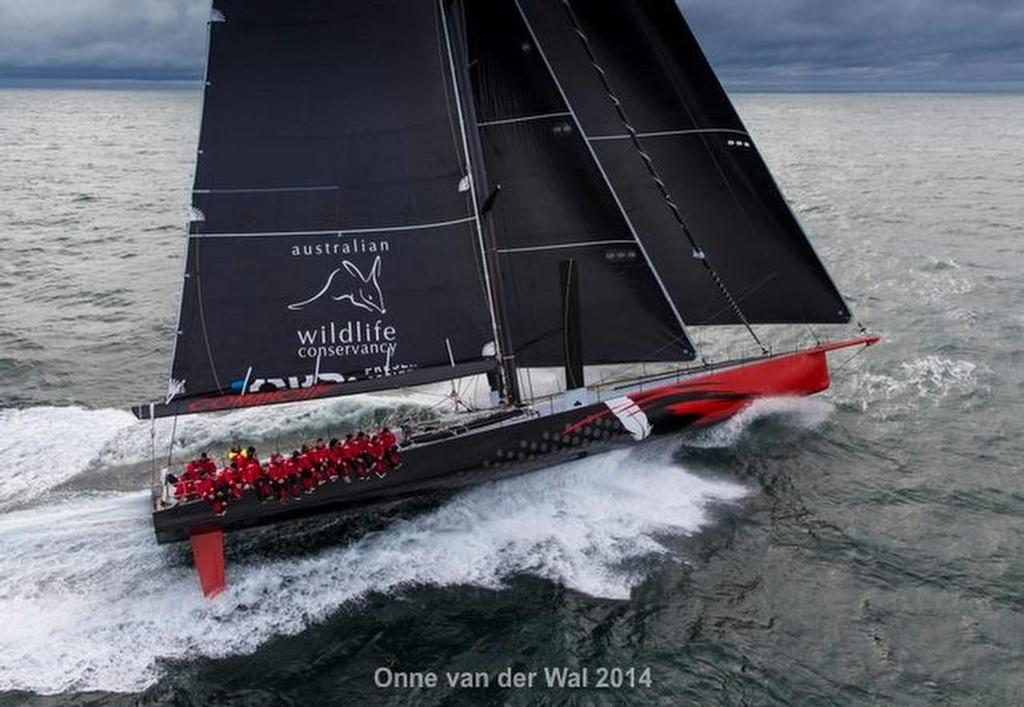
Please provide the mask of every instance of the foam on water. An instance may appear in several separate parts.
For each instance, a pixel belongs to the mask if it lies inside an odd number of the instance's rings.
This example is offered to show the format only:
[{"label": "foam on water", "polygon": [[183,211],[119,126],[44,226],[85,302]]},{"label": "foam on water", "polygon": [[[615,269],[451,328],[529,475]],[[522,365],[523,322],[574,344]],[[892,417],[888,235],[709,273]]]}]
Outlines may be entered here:
[{"label": "foam on water", "polygon": [[[328,401],[286,406],[245,409],[214,415],[179,417],[176,427],[171,419],[158,420],[156,427],[156,443],[159,456],[166,457],[173,431],[175,438],[175,456],[188,456],[207,450],[216,453],[223,451],[218,448],[236,441],[243,443],[276,440],[305,430],[317,435],[328,434],[355,424],[376,410],[394,408],[395,402],[372,396],[361,396]],[[151,427],[149,423],[141,423],[119,431],[109,439],[97,461],[104,465],[130,464],[149,459],[151,443]],[[401,404],[409,408],[408,400],[402,399]]]},{"label": "foam on water", "polygon": [[842,402],[855,405],[863,410],[870,410],[874,415],[884,417],[895,412],[903,412],[919,408],[923,403],[937,406],[952,395],[970,395],[979,389],[979,366],[971,361],[952,359],[935,355],[902,362],[898,366],[890,368],[888,373],[863,372],[854,374],[843,380],[841,385],[836,387],[836,398]]},{"label": "foam on water", "polygon": [[275,635],[293,635],[370,592],[393,592],[412,585],[499,587],[508,576],[526,571],[592,595],[624,599],[643,576],[623,565],[629,559],[669,552],[658,537],[691,534],[710,521],[709,505],[740,500],[747,491],[737,485],[700,478],[670,463],[668,448],[630,452],[615,453],[465,492],[438,509],[313,556],[244,559],[229,568],[229,591],[213,603],[200,599],[192,570],[172,561],[172,550],[154,544],[145,493],[70,500],[61,504],[0,516],[4,550],[0,555],[0,614],[6,618],[0,637],[0,689],[54,693],[71,690],[138,691],[157,681],[161,660],[250,653]]},{"label": "foam on water", "polygon": [[689,437],[686,442],[687,446],[709,449],[717,449],[735,446],[755,422],[768,418],[777,419],[797,428],[810,430],[818,427],[826,421],[834,410],[833,403],[820,398],[767,398],[757,400],[737,415],[718,425],[698,432]]},{"label": "foam on water", "polygon": [[0,410],[0,457],[4,463],[3,472],[0,476],[0,507],[13,500],[26,500],[37,496],[82,472],[100,453],[111,440],[136,425],[134,417],[129,413],[113,410],[93,411],[75,407],[66,408],[38,407],[21,410],[15,409]]},{"label": "foam on water", "polygon": [[[151,424],[138,422],[130,413],[119,410],[90,410],[78,407],[38,407],[34,408],[0,410],[0,457],[5,463],[4,473],[0,475],[0,509],[36,498],[77,476],[99,469],[148,462],[153,448]],[[316,436],[362,426],[377,410],[395,410],[396,400],[373,396],[357,397],[293,406],[242,410],[216,415],[179,418],[176,428],[171,420],[159,420],[155,426],[157,459],[165,462],[173,430],[175,434],[175,459],[209,450],[217,453],[234,441],[252,442],[269,441],[307,431]],[[421,400],[405,397],[397,405],[404,410],[423,409],[429,397]],[[149,480],[140,478],[140,487]]]}]

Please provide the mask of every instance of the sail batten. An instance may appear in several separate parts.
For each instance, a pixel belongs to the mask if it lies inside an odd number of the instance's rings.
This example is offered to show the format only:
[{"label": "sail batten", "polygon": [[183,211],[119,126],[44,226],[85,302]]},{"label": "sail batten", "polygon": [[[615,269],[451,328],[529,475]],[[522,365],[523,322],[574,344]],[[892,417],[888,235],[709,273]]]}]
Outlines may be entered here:
[{"label": "sail batten", "polygon": [[[673,137],[687,135],[720,134],[731,134],[749,138],[749,134],[745,131],[732,128],[703,128],[699,129],[691,129],[669,130],[650,132],[638,132],[636,136],[644,139],[662,137]],[[604,135],[591,136],[588,138],[591,142],[615,140],[630,140],[633,136],[627,133]]]},{"label": "sail batten", "polygon": [[374,228],[342,229],[322,231],[276,231],[237,233],[199,232],[188,234],[193,238],[203,239],[210,238],[239,238],[289,236],[344,236],[431,230],[472,223],[476,221],[475,216],[467,216],[462,218],[439,222],[388,226],[383,226]]}]

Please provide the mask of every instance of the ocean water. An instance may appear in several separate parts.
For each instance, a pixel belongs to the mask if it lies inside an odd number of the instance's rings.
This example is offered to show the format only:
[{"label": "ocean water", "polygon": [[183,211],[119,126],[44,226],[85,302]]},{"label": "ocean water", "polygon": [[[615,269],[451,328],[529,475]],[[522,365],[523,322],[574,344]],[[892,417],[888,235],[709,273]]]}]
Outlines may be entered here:
[{"label": "ocean water", "polygon": [[[1019,704],[1024,703],[1024,422],[1024,97],[971,95],[739,95],[737,106],[860,320],[885,336],[885,344],[850,362],[839,355],[834,390],[814,400],[767,400],[717,428],[400,508],[269,529],[229,538],[230,590],[214,603],[199,599],[186,549],[155,545],[147,512],[151,445],[165,451],[170,427],[137,424],[123,407],[163,393],[176,311],[200,96],[189,90],[0,90],[0,666],[0,705],[173,704]],[[177,432],[184,451],[364,424],[400,400],[363,397],[289,410],[262,410],[180,422]],[[398,671],[527,671],[559,666],[650,669],[651,686],[605,690],[454,689],[384,690],[373,685],[374,670],[386,666]],[[701,332],[709,348],[735,346],[729,334]]]}]

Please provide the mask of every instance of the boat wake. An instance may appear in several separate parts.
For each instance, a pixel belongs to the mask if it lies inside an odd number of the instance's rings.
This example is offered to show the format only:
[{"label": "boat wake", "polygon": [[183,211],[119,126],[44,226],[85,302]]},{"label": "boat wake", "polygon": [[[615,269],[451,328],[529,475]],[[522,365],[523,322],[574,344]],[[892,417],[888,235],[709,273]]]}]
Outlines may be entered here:
[{"label": "boat wake", "polygon": [[[36,407],[36,408],[0,410],[0,456],[5,462],[4,472],[0,477],[0,511],[31,501],[79,476],[117,467],[150,464],[152,426],[137,421],[130,413],[118,410],[89,410],[77,407]],[[175,433],[175,458],[191,455],[207,450],[218,451],[239,440],[258,444],[303,437],[312,438],[368,425],[376,412],[394,408],[394,402],[370,396],[295,406],[284,406],[276,410],[264,408],[236,411],[215,416],[180,418],[175,429],[171,420],[159,420],[156,425],[155,444],[158,464],[165,465],[171,437]],[[143,473],[130,489],[143,489],[150,479]]]},{"label": "boat wake", "polygon": [[83,472],[100,454],[113,439],[137,425],[134,417],[128,413],[114,410],[92,411],[81,408],[62,408],[39,407],[20,410],[14,409],[0,410],[0,456],[4,461],[4,470],[0,477],[0,510],[13,503],[30,500]]},{"label": "boat wake", "polygon": [[884,372],[865,371],[857,373],[839,381],[832,392],[840,404],[865,412],[870,411],[873,417],[884,419],[916,412],[926,406],[938,407],[951,398],[988,394],[987,385],[982,381],[988,372],[971,361],[935,356],[928,356],[901,362]]},{"label": "boat wake", "polygon": [[[470,586],[498,588],[510,578],[523,573],[547,579],[588,595],[625,600],[652,566],[644,558],[686,561],[666,538],[689,536],[714,521],[715,509],[742,501],[748,489],[683,467],[672,460],[681,440],[663,439],[631,451],[616,452],[462,492],[431,511],[398,520],[340,545],[301,555],[270,549],[245,535],[232,536],[228,591],[212,603],[202,599],[184,546],[157,546],[153,537],[146,491],[61,493],[34,507],[0,514],[4,553],[0,554],[0,614],[6,618],[0,637],[0,691],[23,690],[46,694],[74,691],[138,692],[156,683],[168,661],[250,654],[274,636],[295,635],[373,593],[400,594],[415,586]],[[804,429],[828,414],[828,405],[809,400],[761,402],[732,422],[707,433],[708,444],[733,445],[755,421],[770,415]],[[125,440],[122,420],[111,415],[106,435]],[[97,435],[96,448],[109,445]]]},{"label": "boat wake", "polygon": [[300,558],[259,554],[231,560],[229,591],[213,603],[202,599],[181,547],[157,546],[152,536],[146,492],[77,499],[0,516],[5,551],[0,559],[0,614],[7,618],[0,636],[0,690],[25,690],[47,694],[90,690],[136,692],[156,682],[164,660],[249,654],[275,635],[294,635],[370,592],[397,592],[414,585],[499,587],[507,577],[522,573],[544,577],[597,597],[626,598],[643,576],[624,567],[629,559],[669,552],[658,537],[692,534],[711,520],[711,505],[738,501],[747,493],[741,486],[699,478],[666,461],[639,460],[626,453],[613,454],[477,489],[459,495],[435,510],[366,535],[350,544]]}]

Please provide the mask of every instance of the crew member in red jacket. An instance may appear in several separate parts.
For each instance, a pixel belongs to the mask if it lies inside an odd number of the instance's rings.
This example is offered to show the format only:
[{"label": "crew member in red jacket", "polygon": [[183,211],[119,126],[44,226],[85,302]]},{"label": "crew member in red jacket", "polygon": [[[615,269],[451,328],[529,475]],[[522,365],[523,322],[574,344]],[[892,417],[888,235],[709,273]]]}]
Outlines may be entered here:
[{"label": "crew member in red jacket", "polygon": [[180,478],[187,481],[194,482],[200,477],[200,473],[199,469],[200,467],[198,459],[195,459],[190,461],[186,464],[183,472]]},{"label": "crew member in red jacket", "polygon": [[388,427],[384,427],[379,434],[380,445],[382,449],[382,456],[389,469],[393,469],[400,466],[400,461],[397,438],[394,434]]},{"label": "crew member in red jacket", "polygon": [[256,457],[251,457],[242,472],[241,479],[243,489],[255,489],[263,470],[261,465]]},{"label": "crew member in red jacket", "polygon": [[306,494],[312,493],[317,484],[315,473],[315,456],[312,450],[304,444],[301,452],[297,454],[296,463],[298,470],[298,474],[302,492]]},{"label": "crew member in red jacket", "polygon": [[386,474],[387,470],[385,462],[385,455],[386,449],[379,435],[375,435],[369,439],[367,446],[367,454],[372,472],[379,478],[384,478]]},{"label": "crew member in red jacket", "polygon": [[200,475],[209,476],[215,476],[217,472],[217,466],[215,461],[209,457],[206,452],[202,452],[197,463]]},{"label": "crew member in red jacket", "polygon": [[328,476],[329,481],[334,482],[343,477],[346,482],[350,482],[343,457],[341,443],[337,438],[333,438],[330,442],[327,452]]},{"label": "crew member in red jacket", "polygon": [[194,488],[197,498],[213,503],[214,499],[214,484],[211,478],[207,476],[203,476],[199,480],[195,482]]},{"label": "crew member in red jacket", "polygon": [[348,434],[345,441],[342,446],[344,458],[349,467],[358,479],[363,480],[367,478],[367,470],[364,465],[361,450],[363,446],[355,435]]},{"label": "crew member in red jacket", "polygon": [[279,500],[283,501],[287,499],[289,495],[289,467],[286,461],[282,459],[280,455],[274,454],[271,459],[268,470],[270,479],[277,494]]},{"label": "crew member in red jacket", "polygon": [[302,485],[301,481],[302,465],[301,457],[299,451],[293,451],[292,456],[285,460],[285,468],[287,472],[287,483],[290,496],[294,498],[300,497],[302,493]]},{"label": "crew member in red jacket", "polygon": [[196,481],[192,479],[187,479],[184,474],[178,480],[174,488],[174,494],[175,500],[179,503],[189,502],[199,499],[195,487]]}]

